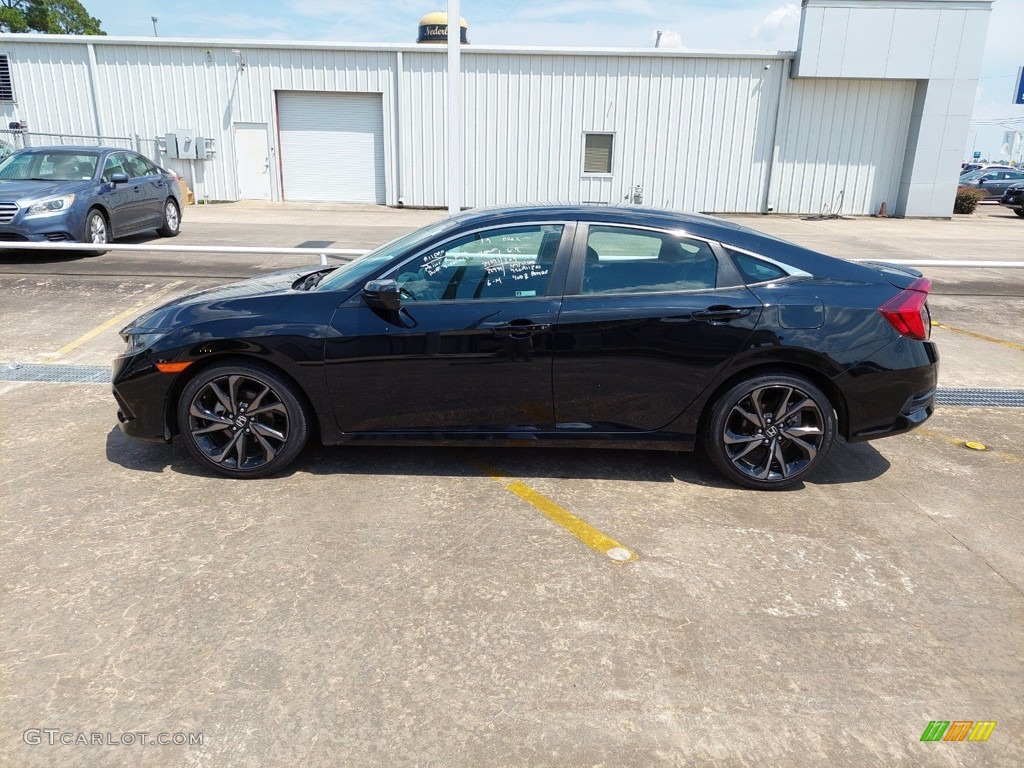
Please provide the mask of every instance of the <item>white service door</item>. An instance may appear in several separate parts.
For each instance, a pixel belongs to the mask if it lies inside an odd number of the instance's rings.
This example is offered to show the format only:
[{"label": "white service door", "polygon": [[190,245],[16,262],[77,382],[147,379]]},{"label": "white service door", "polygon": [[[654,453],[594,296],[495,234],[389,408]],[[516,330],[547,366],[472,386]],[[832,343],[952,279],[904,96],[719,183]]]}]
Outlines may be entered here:
[{"label": "white service door", "polygon": [[235,123],[235,142],[236,168],[239,198],[245,200],[271,200],[271,161],[266,123]]},{"label": "white service door", "polygon": [[384,204],[385,200],[383,110],[381,93],[279,92],[278,97],[278,116],[284,195],[287,201],[322,201]]}]

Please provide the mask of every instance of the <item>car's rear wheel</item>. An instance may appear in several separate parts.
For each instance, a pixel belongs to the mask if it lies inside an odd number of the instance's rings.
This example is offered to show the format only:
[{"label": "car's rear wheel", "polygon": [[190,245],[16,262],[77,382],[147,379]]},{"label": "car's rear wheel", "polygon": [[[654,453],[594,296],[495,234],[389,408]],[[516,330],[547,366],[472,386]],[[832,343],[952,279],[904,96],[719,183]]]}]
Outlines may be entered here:
[{"label": "car's rear wheel", "polygon": [[1024,218],[1024,208],[1015,208],[1017,209],[1013,209],[1017,216]]},{"label": "car's rear wheel", "polygon": [[307,441],[309,430],[307,413],[294,386],[270,369],[256,364],[216,365],[201,372],[186,385],[178,404],[178,427],[188,450],[202,465],[223,475],[236,478],[251,478],[267,476],[283,469],[294,460]]},{"label": "car's rear wheel", "polygon": [[740,485],[761,490],[780,490],[791,487],[804,480],[824,462],[835,438],[837,420],[832,405],[820,389],[804,377],[783,372],[769,372],[743,380],[724,393],[713,405],[704,439],[706,449],[717,468],[727,477]]},{"label": "car's rear wheel", "polygon": [[[86,224],[83,242],[99,245],[107,245],[111,240],[111,234],[108,222],[103,213],[97,209],[91,209],[86,218]],[[106,250],[87,251],[89,256],[97,256],[105,254]]]},{"label": "car's rear wheel", "polygon": [[159,235],[163,237],[174,237],[178,235],[180,231],[180,210],[177,204],[173,198],[168,198],[165,202],[163,210],[163,225],[157,230]]}]

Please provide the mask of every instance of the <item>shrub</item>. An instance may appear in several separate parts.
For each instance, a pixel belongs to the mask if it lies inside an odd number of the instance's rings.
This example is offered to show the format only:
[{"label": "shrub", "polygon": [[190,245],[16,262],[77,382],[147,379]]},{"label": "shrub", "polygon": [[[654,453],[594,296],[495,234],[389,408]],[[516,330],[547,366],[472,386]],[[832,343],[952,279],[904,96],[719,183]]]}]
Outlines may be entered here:
[{"label": "shrub", "polygon": [[965,186],[961,186],[957,189],[953,212],[957,214],[970,214],[974,213],[979,201],[985,198],[986,194],[982,191],[974,187]]}]

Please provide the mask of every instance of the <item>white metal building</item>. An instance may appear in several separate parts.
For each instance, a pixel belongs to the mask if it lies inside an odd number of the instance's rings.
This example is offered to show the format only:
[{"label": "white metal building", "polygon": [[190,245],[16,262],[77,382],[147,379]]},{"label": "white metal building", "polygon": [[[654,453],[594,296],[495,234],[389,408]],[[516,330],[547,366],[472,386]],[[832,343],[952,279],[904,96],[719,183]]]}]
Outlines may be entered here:
[{"label": "white metal building", "polygon": [[[644,204],[694,211],[872,214],[885,202],[890,214],[949,217],[979,72],[992,0],[804,0],[798,51],[731,53],[664,50],[462,47],[463,207],[530,201],[616,203],[642,186]],[[0,127],[20,121],[32,132],[141,138],[140,150],[189,179],[198,196],[214,200],[258,199],[351,202],[444,207],[446,61],[444,46],[338,44],[184,39],[6,35],[0,37]],[[205,160],[169,160],[159,137],[188,132],[212,140]]]}]

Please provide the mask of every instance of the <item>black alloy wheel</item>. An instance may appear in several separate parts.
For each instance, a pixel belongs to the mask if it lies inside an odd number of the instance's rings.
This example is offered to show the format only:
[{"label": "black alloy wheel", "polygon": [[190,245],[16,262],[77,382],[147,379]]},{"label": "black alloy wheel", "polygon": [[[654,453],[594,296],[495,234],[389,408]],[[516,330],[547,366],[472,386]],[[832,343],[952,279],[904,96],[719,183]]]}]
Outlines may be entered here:
[{"label": "black alloy wheel", "polygon": [[204,466],[229,477],[263,477],[281,470],[295,458],[307,441],[309,430],[307,414],[293,386],[273,371],[258,365],[237,364],[212,367],[201,372],[185,387],[178,405],[178,425],[188,450]]},{"label": "black alloy wheel", "polygon": [[165,237],[174,237],[178,235],[180,231],[180,211],[178,205],[173,198],[168,198],[165,202],[163,210],[163,224],[157,231],[160,236]]},{"label": "black alloy wheel", "polygon": [[740,485],[761,490],[782,490],[793,486],[805,479],[824,462],[835,439],[837,419],[832,405],[821,390],[803,377],[781,372],[764,374],[739,382],[717,400],[713,407],[704,439],[707,451],[718,469],[726,476]]}]

